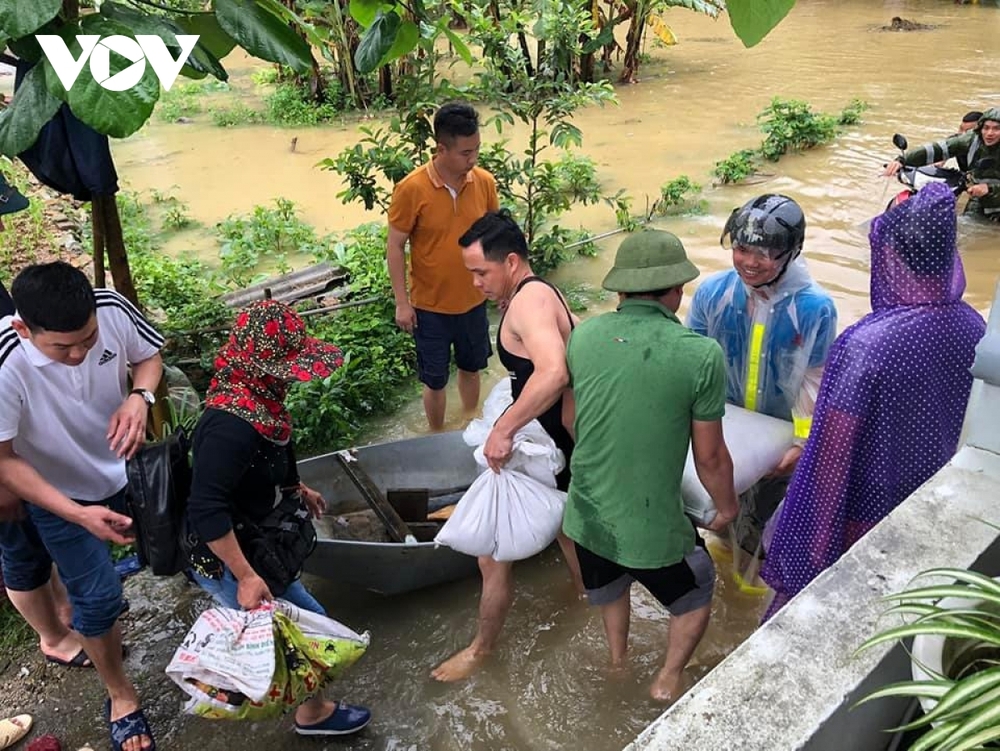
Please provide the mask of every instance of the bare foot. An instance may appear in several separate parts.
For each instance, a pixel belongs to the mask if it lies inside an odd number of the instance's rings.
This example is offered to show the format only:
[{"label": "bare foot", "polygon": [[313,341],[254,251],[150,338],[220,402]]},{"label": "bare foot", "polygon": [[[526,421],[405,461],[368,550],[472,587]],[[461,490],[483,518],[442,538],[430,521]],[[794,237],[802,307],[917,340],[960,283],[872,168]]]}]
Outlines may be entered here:
[{"label": "bare foot", "polygon": [[[75,633],[71,631],[67,631],[65,636],[57,643],[51,644],[40,642],[40,650],[45,656],[59,661],[68,663],[72,661],[76,656],[82,652],[82,645]],[[90,667],[89,659],[80,667]]]},{"label": "bare foot", "polygon": [[315,697],[311,700],[304,701],[297,709],[294,716],[295,722],[301,725],[313,725],[322,722],[331,716],[336,710],[338,705],[336,701],[329,700],[319,697]]},{"label": "bare foot", "polygon": [[443,682],[452,682],[466,679],[476,672],[489,653],[478,652],[471,646],[458,652],[434,669],[430,674],[434,679]]},{"label": "bare foot", "polygon": [[684,672],[678,673],[666,672],[663,668],[658,673],[651,686],[650,691],[651,697],[656,701],[669,704],[677,701],[687,688]]},{"label": "bare foot", "polygon": [[622,682],[631,677],[633,672],[631,663],[625,659],[617,663],[609,663],[605,669],[607,678],[611,681],[618,682]]},{"label": "bare foot", "polygon": [[[114,722],[140,709],[137,699],[123,698],[113,701],[109,709],[109,721]],[[124,739],[121,745],[123,751],[145,751],[153,746],[153,741],[150,736],[143,734],[137,734]]]}]

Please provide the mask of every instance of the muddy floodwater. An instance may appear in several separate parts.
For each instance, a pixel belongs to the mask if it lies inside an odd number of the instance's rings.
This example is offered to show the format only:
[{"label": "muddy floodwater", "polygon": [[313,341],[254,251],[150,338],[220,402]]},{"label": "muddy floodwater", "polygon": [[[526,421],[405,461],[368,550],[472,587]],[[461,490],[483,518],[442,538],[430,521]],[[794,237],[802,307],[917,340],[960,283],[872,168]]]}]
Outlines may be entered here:
[{"label": "muddy floodwater", "polygon": [[[898,186],[880,177],[881,165],[895,155],[890,138],[898,130],[914,144],[952,134],[965,111],[1000,105],[1000,52],[996,43],[1000,9],[932,0],[877,2],[854,0],[800,0],[787,19],[755,49],[744,50],[724,19],[717,22],[677,9],[666,14],[681,43],[671,49],[648,48],[654,61],[642,67],[639,85],[617,88],[620,105],[584,110],[574,120],[584,133],[584,152],[596,160],[606,193],[627,189],[639,209],[658,194],[659,186],[683,173],[706,186],[704,215],[655,221],[681,237],[693,259],[705,272],[725,268],[730,261],[717,242],[728,211],[761,191],[787,192],[803,204],[809,225],[805,252],[814,275],[836,298],[842,329],[868,311],[868,255],[864,222],[880,210]],[[190,751],[345,748],[385,751],[530,751],[554,749],[613,751],[622,747],[663,710],[646,698],[647,686],[660,662],[668,618],[644,596],[634,594],[631,671],[623,675],[608,674],[600,616],[576,599],[558,554],[552,551],[516,567],[517,597],[498,651],[476,678],[452,687],[432,682],[428,671],[471,637],[479,589],[474,579],[391,599],[339,587],[335,579],[308,581],[336,619],[373,634],[369,654],[331,690],[333,696],[372,706],[376,720],[356,739],[326,742],[292,736],[289,722],[230,724],[176,716],[181,694],[163,677],[163,666],[205,600],[178,581],[157,582],[142,575],[133,581],[129,668],[139,673],[143,695],[163,748]],[[322,231],[338,231],[382,216],[338,203],[339,180],[313,165],[357,140],[357,120],[321,129],[215,128],[205,115],[186,125],[154,123],[113,150],[126,188],[175,192],[205,226],[283,195]],[[715,161],[760,142],[754,116],[775,96],[803,99],[822,111],[838,111],[855,97],[872,104],[861,123],[830,145],[767,166],[773,176],[753,186],[713,187],[709,173]],[[45,667],[34,654],[6,668],[2,711],[33,711],[41,729],[59,732],[67,749],[89,740],[97,749],[108,743],[99,718],[99,687],[93,675]],[[689,672],[693,681],[705,674],[754,629],[762,601],[734,590],[722,560],[712,623]],[[987,312],[1000,268],[1000,230],[962,221],[958,232],[968,280],[967,301]],[[598,287],[613,258],[618,238],[601,241],[597,258],[575,260],[554,277],[560,285]],[[416,401],[372,429],[372,440],[412,435],[423,427],[421,407]],[[599,232],[614,229],[613,217],[607,207],[587,207],[560,221]],[[216,251],[205,231],[180,232],[170,243],[169,252],[191,251],[209,260]],[[933,31],[876,32],[896,15],[933,26]],[[611,307],[607,298],[593,305],[588,315]],[[494,364],[489,382],[503,375]]]}]

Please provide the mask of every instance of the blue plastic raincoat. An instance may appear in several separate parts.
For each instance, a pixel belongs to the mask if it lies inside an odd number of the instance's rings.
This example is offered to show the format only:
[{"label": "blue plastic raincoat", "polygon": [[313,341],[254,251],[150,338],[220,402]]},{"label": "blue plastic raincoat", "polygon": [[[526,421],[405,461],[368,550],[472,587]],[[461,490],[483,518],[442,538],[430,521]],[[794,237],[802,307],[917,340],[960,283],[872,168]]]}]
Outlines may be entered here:
[{"label": "blue plastic raincoat", "polygon": [[837,314],[832,297],[810,278],[804,259],[800,256],[791,262],[787,270],[777,282],[761,288],[751,288],[742,281],[735,270],[717,273],[702,283],[694,294],[687,325],[696,332],[712,338],[721,344],[726,359],[727,401],[738,406],[794,422],[796,441],[802,444],[808,436],[823,366],[836,333]]}]

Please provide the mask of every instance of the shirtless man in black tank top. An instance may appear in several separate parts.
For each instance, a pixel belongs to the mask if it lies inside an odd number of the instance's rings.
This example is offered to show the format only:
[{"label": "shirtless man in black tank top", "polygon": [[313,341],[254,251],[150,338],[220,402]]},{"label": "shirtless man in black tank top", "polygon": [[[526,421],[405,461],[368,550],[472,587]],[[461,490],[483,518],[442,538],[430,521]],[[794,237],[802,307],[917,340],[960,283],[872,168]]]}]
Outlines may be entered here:
[{"label": "shirtless man in black tank top", "polygon": [[[488,213],[476,222],[459,241],[466,266],[473,275],[474,284],[488,298],[506,306],[498,333],[498,350],[501,360],[510,373],[514,403],[497,421],[484,446],[484,453],[490,467],[497,472],[511,457],[514,434],[533,419],[537,419],[569,459],[573,443],[562,424],[563,396],[569,381],[566,359],[566,343],[576,321],[561,294],[551,285],[533,274],[529,263],[527,243],[521,230],[506,211]],[[479,562],[483,584],[476,635],[470,646],[458,652],[432,671],[432,676],[439,681],[456,681],[470,676],[494,648],[513,599],[512,562],[497,562],[491,556],[481,556]],[[560,532],[558,538],[578,592],[584,592],[574,545]],[[568,466],[556,479],[561,490],[568,488]]]}]

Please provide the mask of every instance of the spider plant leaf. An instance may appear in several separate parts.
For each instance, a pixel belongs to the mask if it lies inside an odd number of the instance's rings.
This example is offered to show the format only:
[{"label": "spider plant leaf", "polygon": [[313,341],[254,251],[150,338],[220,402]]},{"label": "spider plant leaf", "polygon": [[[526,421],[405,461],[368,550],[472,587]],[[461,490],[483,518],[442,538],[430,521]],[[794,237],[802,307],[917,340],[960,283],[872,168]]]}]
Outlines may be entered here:
[{"label": "spider plant leaf", "polygon": [[940,744],[947,742],[951,735],[960,727],[962,723],[958,721],[943,723],[929,731],[911,745],[908,751],[932,751],[936,749],[940,749]]},{"label": "spider plant leaf", "polygon": [[951,751],[968,751],[972,749],[978,749],[985,748],[988,743],[995,740],[1000,739],[1000,726],[995,726],[983,730],[967,738],[962,742],[951,747]]},{"label": "spider plant leaf", "polygon": [[973,708],[970,703],[982,695],[988,695],[1000,690],[1000,669],[995,668],[977,673],[964,680],[955,682],[949,692],[939,699],[935,707],[918,721],[902,726],[896,730],[906,730],[923,724],[935,722],[951,714],[955,714],[957,709],[962,714],[969,713]]},{"label": "spider plant leaf", "polygon": [[910,615],[923,616],[932,615],[943,611],[942,608],[926,603],[918,603],[902,602],[889,608],[882,613],[882,617],[886,617],[894,615]]},{"label": "spider plant leaf", "polygon": [[950,568],[934,568],[923,572],[919,575],[921,578],[934,576],[949,577],[958,581],[962,581],[980,589],[1000,594],[1000,583],[989,577],[977,572],[960,569]]},{"label": "spider plant leaf", "polygon": [[939,623],[922,623],[908,624],[887,630],[870,638],[857,648],[855,655],[874,646],[884,643],[922,634],[964,638],[978,640],[993,644],[1000,645],[1000,630],[982,629],[954,623],[941,622]]},{"label": "spider plant leaf", "polygon": [[903,681],[888,685],[866,696],[854,704],[853,708],[879,698],[905,696],[910,697],[925,697],[935,699],[941,699],[953,688],[954,682],[945,679],[930,681]]},{"label": "spider plant leaf", "polygon": [[951,733],[948,738],[940,747],[940,751],[955,751],[960,748],[964,750],[976,748],[977,744],[968,745],[970,739],[974,739],[984,731],[996,730],[1000,725],[1000,703],[995,703],[959,720],[955,721],[958,725]]},{"label": "spider plant leaf", "polygon": [[935,721],[948,721],[958,719],[963,715],[977,711],[979,708],[1000,700],[1000,687],[998,687],[986,692],[975,698],[969,701],[967,705],[956,708],[952,711],[935,719]]},{"label": "spider plant leaf", "polygon": [[897,601],[906,602],[918,600],[937,600],[942,598],[953,597],[968,600],[985,600],[992,603],[1000,604],[1000,593],[962,585],[939,585],[909,590],[899,593],[882,596],[882,600],[888,602]]}]

